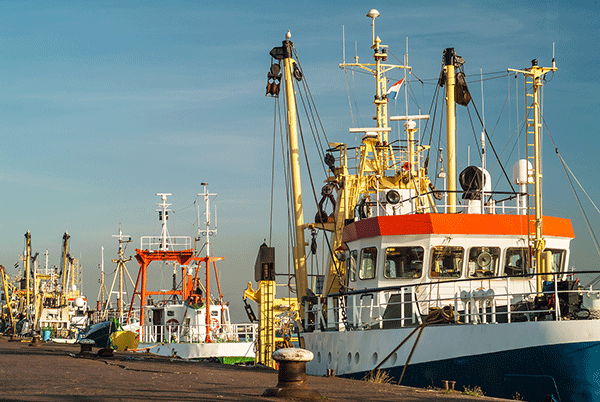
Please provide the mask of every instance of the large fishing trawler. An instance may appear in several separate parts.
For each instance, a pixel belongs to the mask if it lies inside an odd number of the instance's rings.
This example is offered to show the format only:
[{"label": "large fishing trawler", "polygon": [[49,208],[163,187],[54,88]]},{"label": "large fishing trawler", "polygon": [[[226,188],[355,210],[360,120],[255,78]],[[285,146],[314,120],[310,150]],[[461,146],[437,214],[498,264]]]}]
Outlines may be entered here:
[{"label": "large fishing trawler", "polygon": [[[343,69],[360,69],[375,78],[375,126],[353,127],[349,131],[360,136],[357,146],[329,142],[324,159],[328,171],[314,223],[304,222],[300,173],[301,148],[306,151],[306,143],[299,145],[296,98],[306,84],[289,31],[281,47],[272,48],[267,94],[278,99],[281,82],[287,111],[288,151],[295,237],[294,264],[298,299],[301,303],[301,336],[303,347],[312,351],[316,358],[306,366],[311,375],[333,374],[360,379],[381,369],[403,385],[441,387],[443,381],[455,382],[456,389],[479,386],[486,395],[529,400],[600,401],[600,349],[599,290],[581,287],[573,271],[568,272],[572,224],[566,219],[543,215],[541,192],[541,90],[546,75],[557,70],[554,59],[550,67],[540,67],[535,59],[529,68],[508,71],[524,78],[527,114],[523,128],[526,139],[527,158],[513,161],[512,178],[502,169],[506,192],[495,189],[486,166],[486,149],[490,150],[489,136],[483,127],[479,146],[481,162],[457,172],[455,103],[466,105],[471,101],[462,66],[465,61],[450,48],[444,50],[439,86],[445,90],[446,129],[444,165],[436,172],[438,180],[429,178],[431,145],[420,139],[419,124],[433,117],[423,114],[388,116],[389,91],[408,85],[412,67],[388,64],[389,50],[374,33],[378,10],[371,10],[373,62],[340,64]],[[309,287],[305,231],[325,233],[325,253],[330,257],[322,288]],[[389,72],[402,72],[405,78],[388,89]],[[404,131],[394,132],[389,121],[403,122]],[[334,213],[324,211],[331,204]]]}]

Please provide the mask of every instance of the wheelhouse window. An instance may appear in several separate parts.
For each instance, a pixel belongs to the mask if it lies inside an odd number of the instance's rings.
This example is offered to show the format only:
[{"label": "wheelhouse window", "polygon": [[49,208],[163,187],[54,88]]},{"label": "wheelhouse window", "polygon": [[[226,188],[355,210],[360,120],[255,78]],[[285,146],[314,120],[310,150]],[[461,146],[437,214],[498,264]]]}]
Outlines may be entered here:
[{"label": "wheelhouse window", "polygon": [[357,250],[354,250],[350,251],[349,256],[347,260],[347,265],[348,277],[350,281],[355,282],[356,280],[356,273],[357,261],[358,251]]},{"label": "wheelhouse window", "polygon": [[512,276],[528,274],[530,267],[530,253],[528,247],[521,247],[519,248],[508,248],[506,251],[506,255],[504,271],[505,275]]},{"label": "wheelhouse window", "polygon": [[563,270],[565,263],[566,254],[566,250],[556,249],[546,249],[545,252],[550,252],[552,253],[551,262],[551,271],[554,272],[559,272]]},{"label": "wheelhouse window", "polygon": [[377,248],[375,247],[368,247],[361,250],[361,255],[359,271],[359,278],[363,280],[370,279],[374,279],[376,270]]},{"label": "wheelhouse window", "polygon": [[431,277],[440,278],[456,278],[460,277],[464,258],[464,248],[457,246],[437,246],[432,249]]},{"label": "wheelhouse window", "polygon": [[496,276],[498,271],[498,263],[500,259],[500,247],[473,247],[469,249],[467,268],[469,277],[487,277]]},{"label": "wheelhouse window", "polygon": [[422,274],[424,250],[422,247],[388,247],[386,250],[386,256],[384,268],[384,277],[389,279],[408,278],[412,279],[416,278],[420,278]]}]

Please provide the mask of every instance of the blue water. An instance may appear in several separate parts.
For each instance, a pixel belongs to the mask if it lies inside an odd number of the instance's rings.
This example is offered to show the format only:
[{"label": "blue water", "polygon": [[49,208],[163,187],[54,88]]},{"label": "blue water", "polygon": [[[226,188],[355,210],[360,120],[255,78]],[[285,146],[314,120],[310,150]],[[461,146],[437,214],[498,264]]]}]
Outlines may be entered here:
[{"label": "blue water", "polygon": [[[485,395],[511,399],[518,393],[522,399],[531,402],[544,402],[549,395],[557,401],[568,402],[600,402],[600,342],[575,343],[535,347],[439,361],[409,365],[402,381],[402,385],[421,387],[433,386],[441,388],[443,380],[456,381],[455,389],[461,392],[466,385],[471,388],[479,386]],[[397,381],[402,373],[403,365],[388,370]],[[348,377],[363,378],[367,373],[358,373]]]}]

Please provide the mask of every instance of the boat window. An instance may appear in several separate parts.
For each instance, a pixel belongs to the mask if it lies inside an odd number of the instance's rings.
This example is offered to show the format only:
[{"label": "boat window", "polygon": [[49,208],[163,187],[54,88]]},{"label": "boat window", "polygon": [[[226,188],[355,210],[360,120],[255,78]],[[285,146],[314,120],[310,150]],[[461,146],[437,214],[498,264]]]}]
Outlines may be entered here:
[{"label": "boat window", "polygon": [[377,253],[377,247],[368,247],[361,250],[361,257],[359,273],[359,278],[364,280],[365,279],[373,279],[375,276],[375,272]]},{"label": "boat window", "polygon": [[457,246],[435,246],[432,251],[431,277],[435,277],[457,278],[461,276],[461,272],[464,256],[464,248]]},{"label": "boat window", "polygon": [[347,260],[347,267],[349,280],[353,282],[356,281],[356,270],[358,251],[356,250],[352,250],[349,255],[349,257]]},{"label": "boat window", "polygon": [[528,247],[520,247],[518,248],[508,248],[506,251],[506,255],[504,271],[505,275],[512,276],[517,275],[521,275],[529,273],[529,267],[530,255]]},{"label": "boat window", "polygon": [[567,250],[555,249],[546,249],[545,252],[551,252],[552,254],[552,272],[558,272],[562,271],[565,263],[566,251]]},{"label": "boat window", "polygon": [[469,250],[467,267],[468,269],[468,275],[471,277],[489,277],[497,275],[498,266],[498,262],[500,258],[500,247],[473,247]]},{"label": "boat window", "polygon": [[422,247],[388,247],[386,250],[386,257],[384,269],[384,277],[389,279],[404,278],[420,278],[422,274],[424,250]]}]

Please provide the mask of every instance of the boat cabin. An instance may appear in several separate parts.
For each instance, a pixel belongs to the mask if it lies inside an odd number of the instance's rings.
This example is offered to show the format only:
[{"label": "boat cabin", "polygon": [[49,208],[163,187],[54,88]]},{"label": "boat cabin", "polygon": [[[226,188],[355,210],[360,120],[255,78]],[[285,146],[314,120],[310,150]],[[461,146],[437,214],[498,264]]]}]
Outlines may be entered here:
[{"label": "boat cabin", "polygon": [[230,325],[229,306],[226,304],[222,305],[210,305],[210,325],[206,325],[206,309],[205,305],[193,305],[185,303],[173,303],[157,302],[148,304],[144,307],[145,311],[144,318],[145,335],[155,342],[169,341],[175,338],[183,342],[201,342],[205,340],[207,332],[212,339],[221,339],[221,335],[226,336]]},{"label": "boat cabin", "polygon": [[[524,274],[533,272],[527,237],[528,216],[523,215],[439,214],[415,214],[372,217],[351,223],[344,229],[344,239],[347,249],[347,286],[352,289],[360,289],[415,284],[447,279],[491,278],[501,276],[515,276],[515,279],[530,280]],[[546,241],[546,252],[551,253],[552,271],[560,271],[567,267],[570,241],[575,237],[569,220],[544,216],[544,233]]]}]

